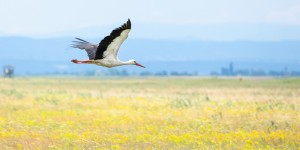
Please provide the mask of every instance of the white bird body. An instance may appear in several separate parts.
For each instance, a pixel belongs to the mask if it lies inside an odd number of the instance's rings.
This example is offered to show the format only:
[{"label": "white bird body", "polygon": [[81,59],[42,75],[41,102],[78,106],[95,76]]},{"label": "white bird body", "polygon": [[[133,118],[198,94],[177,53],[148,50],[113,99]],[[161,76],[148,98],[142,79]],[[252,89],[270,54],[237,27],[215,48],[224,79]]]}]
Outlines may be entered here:
[{"label": "white bird body", "polygon": [[[125,62],[114,59],[101,59],[97,60],[91,60],[83,61],[73,60],[74,63],[79,63],[77,64],[81,63],[94,64],[96,65],[105,67],[110,68],[118,66],[127,65],[136,65],[135,60],[133,60],[125,61]],[[76,62],[77,61],[79,62]]]},{"label": "white bird body", "polygon": [[129,19],[128,20],[128,21],[120,27],[113,30],[110,35],[105,37],[99,44],[100,45],[93,44],[79,38],[75,38],[79,41],[72,41],[74,42],[73,47],[75,48],[84,49],[87,53],[89,57],[89,60],[77,60],[75,59],[71,61],[75,63],[80,64],[84,63],[89,64],[93,64],[109,68],[118,66],[127,65],[134,65],[146,68],[145,67],[134,60],[125,61],[125,62],[119,60],[118,57],[118,51],[123,42],[126,40],[131,29],[131,23]]}]

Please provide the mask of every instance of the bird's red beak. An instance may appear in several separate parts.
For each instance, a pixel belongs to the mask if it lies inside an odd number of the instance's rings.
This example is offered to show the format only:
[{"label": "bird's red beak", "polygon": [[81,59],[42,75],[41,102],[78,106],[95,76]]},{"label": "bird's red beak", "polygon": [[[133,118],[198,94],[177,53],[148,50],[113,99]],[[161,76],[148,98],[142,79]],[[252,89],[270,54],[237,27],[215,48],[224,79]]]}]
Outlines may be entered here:
[{"label": "bird's red beak", "polygon": [[135,65],[141,67],[146,68],[146,67],[136,62]]}]

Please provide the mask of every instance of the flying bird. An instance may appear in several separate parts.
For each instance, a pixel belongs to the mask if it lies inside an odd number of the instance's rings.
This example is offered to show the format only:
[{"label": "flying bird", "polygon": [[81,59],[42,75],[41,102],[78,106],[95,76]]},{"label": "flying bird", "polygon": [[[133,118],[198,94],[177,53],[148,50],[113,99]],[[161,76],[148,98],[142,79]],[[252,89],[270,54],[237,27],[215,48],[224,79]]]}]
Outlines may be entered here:
[{"label": "flying bird", "polygon": [[71,61],[74,63],[79,64],[93,64],[101,66],[110,68],[113,67],[125,65],[134,65],[145,68],[144,66],[140,64],[135,60],[129,60],[124,62],[119,60],[118,57],[118,52],[121,45],[127,38],[129,33],[131,29],[131,22],[129,18],[128,21],[125,23],[120,27],[113,30],[110,34],[103,39],[101,41],[98,45],[76,37],[76,41],[72,41],[73,43],[72,47],[84,50],[88,53],[89,60],[79,60],[75,59]]}]

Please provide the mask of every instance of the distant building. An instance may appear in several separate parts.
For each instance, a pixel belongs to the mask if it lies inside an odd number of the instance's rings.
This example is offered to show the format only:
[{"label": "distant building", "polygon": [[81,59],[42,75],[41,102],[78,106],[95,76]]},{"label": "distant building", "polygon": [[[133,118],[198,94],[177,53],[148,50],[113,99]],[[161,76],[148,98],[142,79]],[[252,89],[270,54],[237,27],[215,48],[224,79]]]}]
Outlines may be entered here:
[{"label": "distant building", "polygon": [[3,73],[4,77],[13,77],[14,71],[14,67],[11,65],[7,65],[3,66]]},{"label": "distant building", "polygon": [[235,75],[233,63],[231,61],[229,64],[229,68],[223,68],[225,67],[221,68],[221,74],[227,76],[231,76]]}]

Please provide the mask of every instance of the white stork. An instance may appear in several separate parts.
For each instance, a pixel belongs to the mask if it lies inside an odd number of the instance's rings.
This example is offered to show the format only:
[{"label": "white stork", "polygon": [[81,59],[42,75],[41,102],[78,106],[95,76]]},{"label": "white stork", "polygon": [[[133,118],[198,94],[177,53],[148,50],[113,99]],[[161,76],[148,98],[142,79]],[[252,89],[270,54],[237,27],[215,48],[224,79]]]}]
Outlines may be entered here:
[{"label": "white stork", "polygon": [[71,61],[77,64],[84,64],[82,63],[90,64],[94,64],[110,68],[112,67],[124,65],[134,65],[139,66],[145,68],[144,66],[138,63],[134,60],[131,60],[123,62],[119,60],[117,56],[118,52],[119,49],[122,43],[126,40],[131,29],[131,23],[129,18],[128,21],[125,23],[120,27],[115,29],[111,32],[109,36],[107,36],[103,39],[100,41],[99,45],[88,42],[79,38],[75,38],[78,40],[76,41],[72,41],[75,43],[71,46],[75,48],[83,49],[87,52],[89,59],[90,60],[79,60],[75,59]]}]

